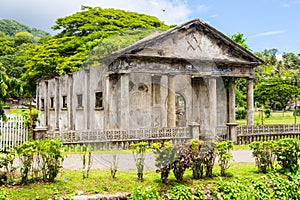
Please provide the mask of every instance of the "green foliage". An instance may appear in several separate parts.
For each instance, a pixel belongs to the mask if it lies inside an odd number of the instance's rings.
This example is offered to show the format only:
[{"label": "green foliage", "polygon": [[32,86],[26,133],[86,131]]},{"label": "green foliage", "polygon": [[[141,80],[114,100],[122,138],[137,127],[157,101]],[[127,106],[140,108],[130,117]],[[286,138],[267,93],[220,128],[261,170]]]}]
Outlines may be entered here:
[{"label": "green foliage", "polygon": [[184,185],[182,184],[178,184],[176,182],[168,192],[170,195],[171,199],[182,200],[194,200],[195,198],[196,197],[192,194],[190,189]]},{"label": "green foliage", "polygon": [[17,33],[20,32],[27,32],[38,38],[47,37],[45,36],[50,36],[50,34],[42,30],[30,27],[19,22],[15,20],[9,19],[0,19],[0,32],[3,32],[8,35],[13,36]]},{"label": "green foliage", "polygon": [[137,170],[138,179],[139,181],[143,181],[143,174],[145,162],[145,154],[148,144],[147,142],[140,142],[138,143],[129,145],[132,147],[132,151],[134,158],[135,163]]},{"label": "green foliage", "polygon": [[91,154],[92,156],[91,149],[89,147],[85,146],[83,147],[82,160],[82,165],[83,163],[82,172],[82,178],[85,179],[89,177],[89,173],[92,165],[92,159]]},{"label": "green foliage", "polygon": [[154,143],[152,144],[154,155],[155,153],[155,165],[157,168],[156,172],[159,173],[161,173],[161,181],[164,183],[166,183],[168,177],[172,167],[172,163],[174,162],[175,156],[175,152],[173,149],[173,145],[168,142],[164,142],[163,144],[159,143]]},{"label": "green foliage", "polygon": [[280,103],[282,109],[284,109],[288,105],[289,101],[293,100],[296,96],[300,94],[300,88],[297,86],[292,85],[286,80],[281,79],[277,78],[272,78],[258,84],[256,86],[254,91],[255,99],[258,102],[262,105],[266,106],[274,107],[276,102]]},{"label": "green foliage", "polygon": [[194,179],[198,179],[204,177],[204,173],[206,177],[212,177],[212,170],[214,165],[215,155],[215,144],[214,142],[206,141],[202,141],[198,139],[192,139],[190,142],[190,162],[191,160],[190,166],[193,172],[193,177]]},{"label": "green foliage", "polygon": [[256,164],[260,173],[266,173],[269,171],[274,169],[275,163],[275,159],[276,159],[274,151],[276,144],[276,142],[274,141],[266,141],[262,142],[252,142],[249,146],[252,151],[252,154],[255,159]]},{"label": "green foliage", "polygon": [[245,108],[240,108],[236,109],[235,113],[236,111],[236,118],[237,120],[242,119],[246,119],[247,112]]},{"label": "green foliage", "polygon": [[299,165],[298,160],[299,162],[300,146],[300,140],[293,138],[286,138],[275,141],[253,142],[250,145],[250,149],[252,150],[252,154],[255,158],[256,164],[260,173],[265,173],[275,168],[275,164],[277,164],[281,167],[280,171],[284,173],[297,173],[299,169]]},{"label": "green foliage", "polygon": [[247,44],[246,43],[247,38],[244,37],[244,34],[238,32],[238,33],[235,34],[231,36],[231,39],[236,42],[240,45],[248,50],[252,51],[251,50]]},{"label": "green foliage", "polygon": [[61,164],[63,160],[62,149],[62,142],[57,140],[53,140],[45,139],[47,140],[29,141],[23,143],[23,144],[16,148],[16,152],[21,162],[20,161],[21,169],[20,167],[21,175],[21,183],[28,182],[30,174],[32,177],[32,181],[39,180],[40,178],[45,181],[53,182],[58,173],[60,168],[61,168]]},{"label": "green foliage", "polygon": [[230,162],[233,158],[232,153],[230,152],[233,148],[233,144],[232,141],[228,140],[230,141],[224,141],[220,143],[217,143],[216,145],[218,160],[219,165],[221,169],[220,174],[221,176],[225,176],[226,175],[226,171],[230,166]]},{"label": "green foliage", "polygon": [[135,188],[130,198],[130,199],[135,200],[161,200],[163,199],[160,195],[158,191],[154,188],[153,187],[149,187],[143,188],[139,186],[140,187],[135,187]]},{"label": "green foliage", "polygon": [[[28,109],[24,110],[22,110],[22,118],[23,116],[25,126],[29,129],[30,127],[30,110]],[[38,115],[42,112],[34,108],[32,108],[32,123],[33,127],[36,126],[36,122],[37,123],[39,119],[38,116]]]},{"label": "green foliage", "polygon": [[0,64],[0,118],[1,116],[4,120],[4,121],[6,120],[6,116],[2,107],[2,100],[3,102],[6,98],[7,90],[8,89],[7,85],[8,77],[6,73],[6,69],[3,67],[1,63]]},{"label": "green foliage", "polygon": [[175,145],[173,150],[175,151],[175,157],[174,162],[173,162],[171,167],[177,182],[183,182],[183,176],[185,172],[185,171],[190,165],[191,159],[191,155],[189,146],[186,144],[177,144],[179,145]]},{"label": "green foliage", "polygon": [[142,28],[146,28],[153,27],[157,28],[162,27],[167,27],[164,23],[160,21],[155,17],[149,16],[144,14],[140,14],[133,12],[126,12],[122,10],[118,10],[110,8],[108,9],[103,9],[99,7],[94,8],[86,6],[82,6],[82,11],[66,17],[62,18],[58,18],[56,21],[56,25],[52,27],[55,30],[61,30],[61,33],[57,36],[70,36],[74,35],[79,36],[86,36],[90,34],[98,33],[97,38],[105,37],[108,35],[110,35],[123,32],[127,30],[132,30]]},{"label": "green foliage", "polygon": [[[28,47],[19,60],[25,61],[24,66],[25,72],[21,75],[24,82],[24,90],[31,95],[35,94],[36,81],[40,78],[47,76],[55,76],[77,71],[87,66],[94,66],[99,64],[99,57],[103,56],[131,44],[137,40],[157,30],[170,28],[155,17],[131,12],[126,12],[121,10],[86,7],[84,6],[81,11],[69,16],[57,19],[54,29],[62,31],[54,37],[42,39],[39,44]],[[111,39],[107,38],[114,37]]]},{"label": "green foliage", "polygon": [[276,144],[275,148],[275,152],[277,159],[278,164],[281,166],[281,171],[285,173],[297,173],[299,168],[299,162],[298,164],[300,152],[300,142],[298,139],[290,138],[285,138],[277,141]]},{"label": "green foliage", "polygon": [[3,169],[3,173],[2,171],[1,174],[0,185],[5,184],[13,184],[14,182],[14,173],[17,167],[16,168],[13,164],[15,157],[15,153],[13,152],[7,152],[5,155],[0,157],[0,169]]},{"label": "green foliage", "polygon": [[171,170],[172,170],[177,182],[183,182],[183,177],[185,172],[187,168],[191,168],[193,172],[193,178],[198,179],[203,177],[205,172],[206,177],[212,177],[212,170],[214,165],[215,155],[215,143],[208,141],[202,141],[198,139],[193,139],[188,143],[178,144],[173,146],[166,142],[162,144],[160,143],[154,143],[153,147],[155,155],[155,164],[157,168],[156,172],[161,173],[161,179],[163,183],[166,183],[168,177]]},{"label": "green foliage", "polygon": [[270,118],[271,114],[271,110],[269,109],[265,109],[264,112],[266,118]]}]

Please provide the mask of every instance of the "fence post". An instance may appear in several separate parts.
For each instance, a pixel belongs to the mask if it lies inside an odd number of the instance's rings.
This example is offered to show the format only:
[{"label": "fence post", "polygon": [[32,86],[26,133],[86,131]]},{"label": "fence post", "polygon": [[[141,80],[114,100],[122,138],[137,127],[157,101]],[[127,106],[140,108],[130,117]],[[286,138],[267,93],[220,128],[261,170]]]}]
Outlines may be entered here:
[{"label": "fence post", "polygon": [[237,142],[236,127],[238,124],[236,123],[229,123],[225,124],[228,126],[228,137],[235,145]]},{"label": "fence post", "polygon": [[35,127],[37,128],[33,129],[33,139],[36,140],[40,140],[45,139],[46,134],[48,129],[45,127]]},{"label": "fence post", "polygon": [[195,122],[191,122],[191,124],[189,124],[189,127],[190,135],[192,138],[196,138],[199,139],[200,137],[200,124],[199,124]]}]

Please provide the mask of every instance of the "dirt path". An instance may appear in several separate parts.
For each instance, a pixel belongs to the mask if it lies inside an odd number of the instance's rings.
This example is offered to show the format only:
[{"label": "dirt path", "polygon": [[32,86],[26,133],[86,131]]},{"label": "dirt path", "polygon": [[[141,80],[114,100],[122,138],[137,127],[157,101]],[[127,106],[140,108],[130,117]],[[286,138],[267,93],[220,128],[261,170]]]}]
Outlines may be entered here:
[{"label": "dirt path", "polygon": [[[111,165],[112,160],[112,154],[103,154],[97,153],[99,154],[92,154],[92,169],[109,169]],[[66,169],[78,170],[82,169],[82,160],[81,155],[77,154],[70,154],[65,157],[65,159],[63,163],[63,167]],[[129,153],[127,154],[118,154],[118,169],[123,171],[135,169],[134,160],[133,155]],[[232,150],[233,157],[235,162],[254,162],[254,158],[252,157],[251,152],[250,150],[234,150],[233,152]],[[155,169],[154,161],[155,157],[152,153],[150,153],[146,155],[145,165],[146,169],[146,170],[150,170]]]}]

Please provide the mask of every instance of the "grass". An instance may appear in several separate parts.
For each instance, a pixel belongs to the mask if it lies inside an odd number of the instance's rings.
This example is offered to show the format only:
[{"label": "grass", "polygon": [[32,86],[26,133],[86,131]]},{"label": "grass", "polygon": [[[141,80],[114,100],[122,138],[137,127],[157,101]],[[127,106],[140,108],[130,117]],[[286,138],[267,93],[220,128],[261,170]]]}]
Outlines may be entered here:
[{"label": "grass", "polygon": [[[292,112],[286,111],[288,112],[271,112],[271,114],[270,118],[264,118],[262,123],[262,119],[259,116],[259,112],[255,112],[254,115],[254,119],[255,125],[268,124],[294,124],[294,119],[293,112]],[[246,121],[245,119],[243,120],[236,120],[236,122],[240,125],[246,125]],[[297,124],[299,124],[300,122],[300,117],[298,116],[297,115],[296,120]]]},{"label": "grass", "polygon": [[[171,172],[168,183],[166,184],[161,183],[159,174],[154,171],[146,171],[144,174],[144,181],[142,182],[137,181],[136,171],[118,171],[115,179],[111,179],[109,170],[92,170],[88,179],[82,179],[82,172],[79,170],[75,171],[69,170],[62,170],[59,174],[54,183],[47,183],[31,184],[19,186],[2,186],[2,194],[4,190],[7,195],[8,199],[55,199],[62,196],[66,197],[70,197],[79,193],[88,194],[127,192],[132,192],[136,186],[148,187],[150,186],[155,188],[162,193],[165,193],[177,181]],[[255,177],[259,178],[261,175],[256,172],[256,166],[252,163],[233,163],[231,167],[228,171],[229,174],[233,174],[235,176],[224,178],[230,180],[239,177],[245,178],[250,177],[255,178]],[[213,172],[215,176],[214,178],[204,178],[200,180],[193,180],[191,170],[187,170],[184,177],[185,182],[183,183],[187,186],[195,187],[198,185],[215,185],[219,179],[217,176],[220,167],[216,166]]]}]

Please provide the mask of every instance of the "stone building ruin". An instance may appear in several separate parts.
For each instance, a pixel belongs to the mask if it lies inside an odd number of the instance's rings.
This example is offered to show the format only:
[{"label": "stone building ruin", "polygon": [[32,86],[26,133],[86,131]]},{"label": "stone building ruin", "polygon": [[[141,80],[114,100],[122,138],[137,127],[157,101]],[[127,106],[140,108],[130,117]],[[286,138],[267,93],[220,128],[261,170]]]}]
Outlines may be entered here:
[{"label": "stone building ruin", "polygon": [[198,19],[196,19],[162,33],[152,35],[130,46],[112,54],[105,58],[102,65],[97,67],[87,68],[77,72],[49,79],[40,79],[37,84],[37,108],[42,111],[40,126],[46,127],[50,131],[58,130],[63,131],[75,130],[126,129],[176,127],[185,127],[192,123],[200,124],[200,131],[207,132],[214,132],[218,127],[235,122],[235,79],[242,78],[247,79],[247,125],[254,125],[253,108],[253,88],[254,68],[262,63],[260,59],[211,26]]}]

